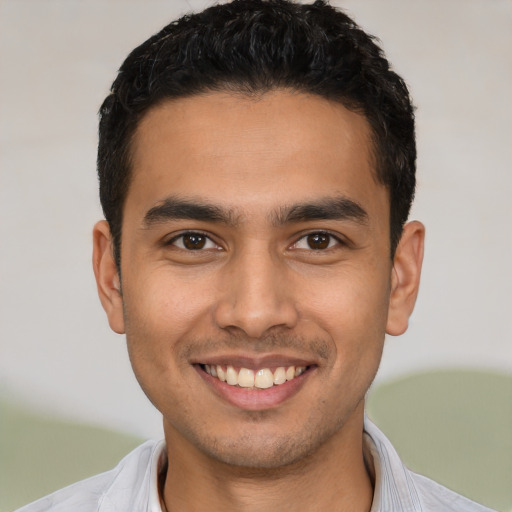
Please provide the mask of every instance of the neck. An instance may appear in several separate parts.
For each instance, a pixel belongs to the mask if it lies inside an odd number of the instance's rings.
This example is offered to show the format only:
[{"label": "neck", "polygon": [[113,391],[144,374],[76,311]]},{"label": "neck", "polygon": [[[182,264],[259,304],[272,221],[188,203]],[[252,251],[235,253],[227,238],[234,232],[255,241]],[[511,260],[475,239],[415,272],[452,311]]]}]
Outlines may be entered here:
[{"label": "neck", "polygon": [[162,492],[167,512],[187,512],[208,510],[212,512],[227,512],[243,510],[247,512],[266,512],[270,510],[291,511],[302,510],[323,510],[359,512],[370,511],[373,495],[373,486],[363,454],[363,423],[361,414],[350,420],[332,437],[317,450],[305,459],[290,465],[274,469],[250,468],[232,466],[211,458],[198,450],[170,427],[166,425],[166,436],[169,464]]}]

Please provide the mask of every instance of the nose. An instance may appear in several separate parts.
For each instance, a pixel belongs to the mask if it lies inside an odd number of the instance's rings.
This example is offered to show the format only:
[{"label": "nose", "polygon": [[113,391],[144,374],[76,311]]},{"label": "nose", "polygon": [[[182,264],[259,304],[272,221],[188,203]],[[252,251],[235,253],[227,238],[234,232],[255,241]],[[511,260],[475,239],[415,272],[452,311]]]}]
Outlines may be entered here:
[{"label": "nose", "polygon": [[278,257],[272,257],[268,250],[257,251],[248,249],[233,259],[223,276],[224,283],[220,286],[223,291],[215,309],[215,320],[217,325],[223,329],[243,331],[248,337],[259,338],[272,328],[279,327],[293,328],[296,324],[298,319],[298,312],[294,303],[292,290],[287,281],[287,275],[285,265]]}]

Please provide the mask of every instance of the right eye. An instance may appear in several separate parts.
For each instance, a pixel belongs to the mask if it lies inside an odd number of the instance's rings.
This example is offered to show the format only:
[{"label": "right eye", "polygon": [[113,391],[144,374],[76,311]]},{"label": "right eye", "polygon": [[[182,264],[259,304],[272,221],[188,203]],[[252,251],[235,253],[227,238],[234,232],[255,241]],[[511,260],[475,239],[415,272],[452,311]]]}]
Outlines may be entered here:
[{"label": "right eye", "polygon": [[198,251],[212,249],[220,249],[218,245],[213,242],[209,237],[202,233],[198,232],[186,232],[172,238],[168,243],[169,244],[184,250],[191,251]]}]

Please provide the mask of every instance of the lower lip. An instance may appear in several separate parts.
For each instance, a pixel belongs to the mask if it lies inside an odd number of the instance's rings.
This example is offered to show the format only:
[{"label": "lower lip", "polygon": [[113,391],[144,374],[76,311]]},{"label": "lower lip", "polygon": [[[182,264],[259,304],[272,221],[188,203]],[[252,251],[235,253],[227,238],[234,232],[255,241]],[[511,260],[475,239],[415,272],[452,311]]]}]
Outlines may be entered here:
[{"label": "lower lip", "polygon": [[202,369],[199,365],[195,365],[196,370],[204,381],[213,388],[214,392],[222,398],[234,406],[242,409],[255,411],[275,408],[298,393],[307,380],[314,369],[310,367],[301,375],[280,385],[275,385],[268,389],[246,388],[230,385],[211,376]]}]

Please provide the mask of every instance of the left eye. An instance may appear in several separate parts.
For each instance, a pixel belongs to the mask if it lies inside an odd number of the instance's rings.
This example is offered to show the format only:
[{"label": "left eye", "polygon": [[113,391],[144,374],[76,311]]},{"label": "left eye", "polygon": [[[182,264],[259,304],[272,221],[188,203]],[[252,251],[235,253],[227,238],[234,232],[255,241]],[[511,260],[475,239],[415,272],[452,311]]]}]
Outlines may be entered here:
[{"label": "left eye", "polygon": [[219,247],[207,236],[201,233],[191,232],[189,233],[184,233],[172,239],[169,243],[181,249],[194,251],[206,249],[215,249]]},{"label": "left eye", "polygon": [[296,249],[317,250],[322,250],[329,249],[340,243],[339,239],[327,233],[321,232],[317,232],[315,233],[311,233],[302,237],[292,246]]}]

